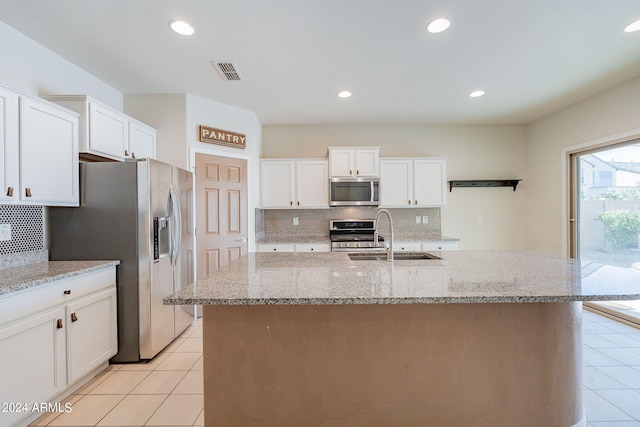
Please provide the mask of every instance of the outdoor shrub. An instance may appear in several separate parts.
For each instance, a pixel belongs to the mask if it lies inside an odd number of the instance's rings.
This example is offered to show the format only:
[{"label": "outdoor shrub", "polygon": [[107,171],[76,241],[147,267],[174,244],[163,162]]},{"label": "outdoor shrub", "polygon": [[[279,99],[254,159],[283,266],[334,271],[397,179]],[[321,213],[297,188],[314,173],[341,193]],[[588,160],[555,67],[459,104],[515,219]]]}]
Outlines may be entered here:
[{"label": "outdoor shrub", "polygon": [[612,211],[604,212],[596,218],[604,224],[605,238],[613,247],[617,249],[628,246],[632,243],[640,231],[640,214],[636,212],[622,209]]}]

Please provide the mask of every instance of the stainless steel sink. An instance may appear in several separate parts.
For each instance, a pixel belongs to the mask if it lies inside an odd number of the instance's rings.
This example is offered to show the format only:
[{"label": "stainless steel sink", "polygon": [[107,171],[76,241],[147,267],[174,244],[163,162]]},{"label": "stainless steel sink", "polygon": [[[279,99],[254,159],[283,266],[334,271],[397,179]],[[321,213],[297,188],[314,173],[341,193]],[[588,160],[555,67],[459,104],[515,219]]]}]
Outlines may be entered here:
[{"label": "stainless steel sink", "polygon": [[[405,260],[442,259],[436,256],[429,253],[421,252],[393,252],[393,259],[398,261]],[[387,260],[386,253],[368,252],[362,252],[360,253],[348,253],[349,258],[352,260]]]}]

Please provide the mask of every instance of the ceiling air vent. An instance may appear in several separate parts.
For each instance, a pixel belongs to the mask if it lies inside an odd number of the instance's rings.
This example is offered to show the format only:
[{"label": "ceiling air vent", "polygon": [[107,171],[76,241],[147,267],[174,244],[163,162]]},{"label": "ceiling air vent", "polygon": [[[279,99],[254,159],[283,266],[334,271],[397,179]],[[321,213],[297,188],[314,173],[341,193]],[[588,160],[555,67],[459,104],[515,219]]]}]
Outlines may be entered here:
[{"label": "ceiling air vent", "polygon": [[241,81],[242,77],[239,72],[235,63],[233,62],[215,62],[211,62],[215,68],[221,76],[225,81]]}]

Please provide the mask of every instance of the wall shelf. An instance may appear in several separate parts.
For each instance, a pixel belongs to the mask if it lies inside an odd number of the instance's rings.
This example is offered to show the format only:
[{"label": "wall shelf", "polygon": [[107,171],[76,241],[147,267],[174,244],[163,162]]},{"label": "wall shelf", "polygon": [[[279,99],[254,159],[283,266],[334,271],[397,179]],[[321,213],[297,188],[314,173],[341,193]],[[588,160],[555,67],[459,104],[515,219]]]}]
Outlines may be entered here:
[{"label": "wall shelf", "polygon": [[517,186],[521,179],[507,179],[505,180],[453,180],[449,181],[449,188],[451,192],[454,187],[503,187],[505,186],[514,188],[513,189],[514,192]]}]

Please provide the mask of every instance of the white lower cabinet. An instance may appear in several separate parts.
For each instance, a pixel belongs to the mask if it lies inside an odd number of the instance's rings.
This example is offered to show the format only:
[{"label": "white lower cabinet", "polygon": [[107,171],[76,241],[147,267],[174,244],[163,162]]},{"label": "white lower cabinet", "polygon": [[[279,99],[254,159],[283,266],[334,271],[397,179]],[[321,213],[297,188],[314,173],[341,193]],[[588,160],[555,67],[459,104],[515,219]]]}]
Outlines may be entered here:
[{"label": "white lower cabinet", "polygon": [[90,372],[117,352],[116,304],[116,289],[112,288],[81,299],[66,306],[67,332],[67,341],[68,379],[69,383],[74,382]]},{"label": "white lower cabinet", "polygon": [[274,244],[270,244],[260,243],[256,245],[256,252],[294,252],[294,244],[290,243]]},{"label": "white lower cabinet", "polygon": [[311,243],[307,244],[299,243],[279,243],[275,244],[261,243],[256,244],[256,252],[330,252],[331,248],[330,243]]},{"label": "white lower cabinet", "polygon": [[398,241],[394,242],[394,252],[414,252],[429,251],[452,250],[457,250],[457,241],[445,241],[436,240],[424,242]]},{"label": "white lower cabinet", "polygon": [[0,375],[2,379],[0,387],[0,404],[8,406],[0,409],[0,426],[13,426],[18,421],[32,414],[33,404],[47,401],[63,391],[66,386],[65,339],[65,329],[57,327],[64,317],[64,307],[59,307],[39,313],[5,327],[0,327]]},{"label": "white lower cabinet", "polygon": [[0,426],[24,425],[43,414],[36,411],[39,405],[55,401],[56,396],[60,395],[106,363],[117,351],[117,317],[115,267],[105,269],[41,285],[0,296],[0,388],[0,404],[7,406],[0,408]]}]

